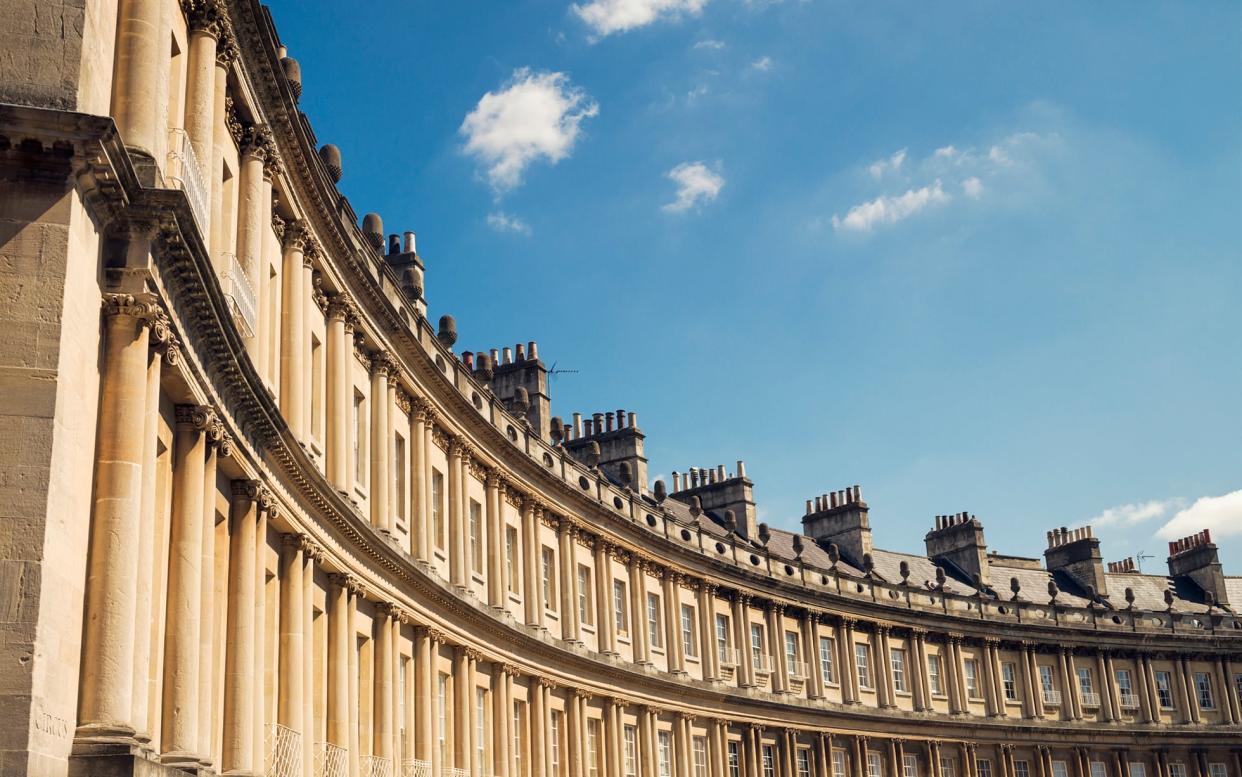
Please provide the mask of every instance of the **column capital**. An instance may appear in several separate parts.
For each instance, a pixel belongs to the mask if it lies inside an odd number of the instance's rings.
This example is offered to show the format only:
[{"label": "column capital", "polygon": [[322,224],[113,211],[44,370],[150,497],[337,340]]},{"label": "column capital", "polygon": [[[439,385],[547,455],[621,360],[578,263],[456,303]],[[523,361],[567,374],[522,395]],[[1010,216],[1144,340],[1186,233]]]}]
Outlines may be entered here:
[{"label": "column capital", "polygon": [[217,67],[227,69],[239,58],[240,52],[235,35],[232,30],[231,26],[227,26],[217,37],[215,62]]},{"label": "column capital", "polygon": [[214,409],[206,405],[193,405],[186,404],[175,406],[174,412],[176,430],[184,431],[209,432],[211,427],[218,422]]},{"label": "column capital", "polygon": [[346,292],[336,292],[328,297],[328,316],[330,320],[342,320],[348,325],[352,325],[358,321],[358,308]]},{"label": "column capital", "polygon": [[311,241],[311,233],[305,221],[300,219],[285,223],[281,237],[283,250],[305,251]]},{"label": "column capital", "polygon": [[148,293],[133,294],[111,293],[105,293],[102,298],[103,316],[108,317],[131,317],[139,320],[142,325],[154,328],[158,326],[167,326],[167,317],[154,294]]},{"label": "column capital", "polygon": [[396,406],[404,413],[409,414],[412,408],[411,403],[411,398],[409,394],[403,390],[399,389],[396,393]]},{"label": "column capital", "polygon": [[411,401],[412,413],[416,415],[417,419],[426,424],[434,423],[435,418],[435,411],[434,406],[429,400],[422,396],[412,396]]},{"label": "column capital", "polygon": [[513,677],[519,677],[521,674],[521,669],[517,665],[507,662],[501,665],[501,668],[504,674]]},{"label": "column capital", "polygon": [[397,368],[396,360],[388,350],[379,350],[370,356],[370,369],[373,376],[387,377],[393,374]]},{"label": "column capital", "polygon": [[181,8],[186,18],[186,23],[191,32],[201,32],[212,36],[218,39],[225,33],[231,33],[231,26],[223,0],[181,0]]},{"label": "column capital", "polygon": [[537,676],[533,678],[535,682],[539,687],[553,690],[558,687],[556,682],[552,679],[545,676]]},{"label": "column capital", "polygon": [[575,688],[573,691],[575,698],[582,700],[589,701],[593,698],[593,694],[588,690],[581,688]]},{"label": "column capital", "polygon": [[297,534],[303,552],[306,557],[316,561],[321,561],[324,555],[322,547],[308,536],[304,534]]}]

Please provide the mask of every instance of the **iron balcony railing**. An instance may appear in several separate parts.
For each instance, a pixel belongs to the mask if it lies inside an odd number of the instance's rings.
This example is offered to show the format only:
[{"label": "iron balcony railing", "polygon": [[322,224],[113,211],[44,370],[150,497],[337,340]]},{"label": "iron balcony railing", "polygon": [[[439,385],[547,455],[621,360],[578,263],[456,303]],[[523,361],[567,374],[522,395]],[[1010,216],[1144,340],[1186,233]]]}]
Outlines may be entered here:
[{"label": "iron balcony railing", "polygon": [[361,757],[359,763],[362,777],[392,777],[392,763],[391,759],[373,755]]},{"label": "iron balcony railing", "polygon": [[220,279],[223,293],[234,317],[236,324],[244,337],[254,337],[256,333],[257,303],[254,290],[244,267],[233,253],[222,253],[220,262],[221,268]]},{"label": "iron balcony railing", "polygon": [[1132,693],[1120,693],[1120,705],[1123,710],[1137,710],[1139,707],[1139,701],[1137,696]]},{"label": "iron balcony railing", "polygon": [[1098,692],[1081,691],[1081,702],[1084,707],[1091,707],[1098,708],[1100,705],[1100,700]]},{"label": "iron balcony railing", "polygon": [[208,225],[207,195],[203,171],[197,158],[188,134],[184,129],[173,128],[169,129],[169,148],[165,175],[165,179],[175,187],[185,192],[189,201],[192,213],[201,232],[205,232]]},{"label": "iron balcony railing", "polygon": [[737,650],[731,647],[718,647],[719,656],[719,660],[722,667],[730,668],[734,667],[739,663]]},{"label": "iron balcony railing", "polygon": [[347,777],[348,772],[347,751],[342,747],[333,744],[320,742],[316,746],[315,754],[314,773],[315,777]]},{"label": "iron balcony railing", "polygon": [[402,765],[402,777],[432,777],[432,767],[430,762],[422,759],[406,759]]},{"label": "iron balcony railing", "polygon": [[1049,706],[1059,706],[1061,703],[1061,695],[1059,691],[1049,689],[1045,689],[1043,692],[1044,703]]},{"label": "iron balcony railing", "polygon": [[470,777],[469,769],[449,767],[443,767],[442,772],[442,777]]},{"label": "iron balcony railing", "polygon": [[269,777],[298,777],[301,771],[302,748],[301,733],[282,725],[273,723],[267,725],[265,731],[265,774]]},{"label": "iron balcony railing", "polygon": [[807,667],[804,661],[787,657],[787,674],[790,679],[799,681],[807,679]]},{"label": "iron balcony railing", "polygon": [[767,654],[759,653],[752,653],[752,666],[755,671],[761,673],[771,673],[772,669],[771,660]]}]

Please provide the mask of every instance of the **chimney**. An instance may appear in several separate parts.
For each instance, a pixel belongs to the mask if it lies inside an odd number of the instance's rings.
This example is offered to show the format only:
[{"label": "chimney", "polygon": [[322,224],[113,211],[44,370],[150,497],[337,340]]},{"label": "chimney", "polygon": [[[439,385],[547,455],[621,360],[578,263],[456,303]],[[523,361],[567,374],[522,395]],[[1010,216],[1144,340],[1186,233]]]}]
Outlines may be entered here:
[{"label": "chimney", "polygon": [[944,561],[958,568],[965,574],[968,581],[972,581],[977,574],[985,586],[990,584],[989,567],[987,559],[987,547],[981,522],[972,515],[962,512],[949,516],[936,516],[933,529],[926,534],[924,540],[928,557],[934,561]]},{"label": "chimney", "polygon": [[746,477],[744,465],[739,462],[739,471],[731,477],[725,477],[722,466],[710,471],[692,467],[686,475],[682,477],[681,488],[674,491],[674,495],[679,501],[690,503],[694,497],[698,497],[703,509],[723,513],[727,510],[732,510],[736,518],[738,533],[748,539],[758,539],[757,509],[753,496],[753,482]]},{"label": "chimney", "polygon": [[392,233],[388,238],[388,253],[384,256],[384,260],[397,276],[401,292],[412,305],[413,305],[425,316],[424,285],[425,266],[415,249],[415,233],[407,230],[402,237]]},{"label": "chimney", "polygon": [[1071,530],[1064,527],[1047,532],[1048,548],[1044,551],[1046,569],[1051,572],[1061,572],[1070,577],[1084,589],[1092,585],[1099,596],[1107,597],[1108,593],[1099,539],[1094,537],[1090,526]]},{"label": "chimney", "polygon": [[[547,370],[538,358],[535,343],[531,342],[528,348],[519,343],[514,346],[515,359],[508,347],[503,348],[503,363],[495,363],[490,385],[494,394],[512,411],[514,399],[520,388],[525,390],[530,403],[525,415],[533,430],[545,441],[550,441],[551,411]],[[578,420],[575,416],[575,433],[579,430]]]},{"label": "chimney", "polygon": [[[614,417],[612,413],[593,413],[591,421],[587,421],[588,427],[586,435],[582,440],[575,440],[565,447],[569,453],[580,460],[589,444],[585,439],[598,443],[600,452],[599,467],[612,479],[621,482],[622,464],[628,464],[631,477],[631,488],[640,493],[646,493],[648,488],[648,464],[644,450],[644,436],[637,428],[635,414],[629,413],[630,426],[611,425]],[[626,411],[617,411],[619,418]]]},{"label": "chimney", "polygon": [[1168,563],[1170,577],[1186,577],[1194,581],[1201,589],[1212,594],[1217,604],[1229,606],[1223,570],[1218,558],[1218,547],[1211,540],[1210,531],[1205,529],[1198,533],[1169,543],[1169,554]]},{"label": "chimney", "polygon": [[826,506],[822,497],[819,501],[820,509],[802,517],[803,533],[821,544],[835,543],[845,559],[853,565],[861,568],[864,556],[872,553],[872,543],[868,517],[868,505],[862,500],[860,487],[856,485],[843,490],[831,493]]}]

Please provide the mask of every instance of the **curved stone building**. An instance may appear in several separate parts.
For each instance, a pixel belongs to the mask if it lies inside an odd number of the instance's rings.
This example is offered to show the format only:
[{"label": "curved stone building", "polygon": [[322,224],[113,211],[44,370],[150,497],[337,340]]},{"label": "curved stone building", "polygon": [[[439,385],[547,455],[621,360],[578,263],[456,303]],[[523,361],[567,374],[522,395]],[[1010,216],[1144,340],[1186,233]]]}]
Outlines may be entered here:
[{"label": "curved stone building", "polygon": [[1240,777],[1242,768],[1242,578],[1225,577],[1206,531],[1171,545],[1167,574],[1139,573],[1129,561],[1106,565],[1090,529],[1052,529],[1042,560],[989,552],[980,521],[964,513],[930,519],[924,557],[873,548],[868,505],[855,485],[808,499],[799,536],[759,524],[745,466],[690,469],[649,485],[644,434],[631,411],[552,417],[546,369],[535,344],[457,353],[452,319],[428,320],[426,299],[435,297],[412,233],[387,238],[378,215],[360,219],[336,188],[349,156],[320,141],[299,108],[300,71],[256,0],[4,0],[0,5],[0,458],[0,772],[6,775],[212,774],[347,777]]}]

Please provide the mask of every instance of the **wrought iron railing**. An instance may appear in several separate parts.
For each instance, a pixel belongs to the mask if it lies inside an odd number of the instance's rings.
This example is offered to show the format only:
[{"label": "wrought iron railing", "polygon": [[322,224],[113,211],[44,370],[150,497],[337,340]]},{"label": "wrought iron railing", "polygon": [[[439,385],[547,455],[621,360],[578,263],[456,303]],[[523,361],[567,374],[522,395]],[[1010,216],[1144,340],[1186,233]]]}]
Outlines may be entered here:
[{"label": "wrought iron railing", "polygon": [[1137,695],[1130,693],[1120,693],[1120,705],[1123,710],[1137,710],[1139,707],[1139,701]]},{"label": "wrought iron railing", "polygon": [[718,647],[720,666],[730,668],[735,667],[739,662],[738,653],[736,649],[731,647]]},{"label": "wrought iron railing", "polygon": [[256,332],[257,306],[255,292],[244,267],[233,253],[222,253],[221,258],[220,279],[223,293],[234,316],[235,322],[244,337],[254,337]]},{"label": "wrought iron railing", "polygon": [[377,756],[362,756],[359,762],[362,777],[392,777],[392,761],[388,758]]},{"label": "wrought iron railing", "polygon": [[430,762],[422,759],[406,759],[402,765],[402,777],[432,777],[432,766]]},{"label": "wrought iron railing", "polygon": [[1058,690],[1044,689],[1043,694],[1044,704],[1051,706],[1059,706],[1061,703],[1061,694]]},{"label": "wrought iron railing", "polygon": [[347,777],[348,769],[347,751],[342,747],[333,744],[320,742],[316,745],[315,754],[314,773],[315,777]]},{"label": "wrought iron railing", "polygon": [[200,231],[206,231],[208,224],[207,195],[202,168],[197,158],[188,134],[184,129],[173,128],[169,129],[169,148],[165,176],[166,180],[186,193],[192,212]]},{"label": "wrought iron railing", "polygon": [[771,657],[766,654],[752,652],[752,666],[755,671],[761,673],[772,673]]},{"label": "wrought iron railing", "polygon": [[302,747],[301,733],[282,725],[273,723],[267,725],[265,731],[265,774],[269,777],[297,777],[301,771]]},{"label": "wrought iron railing", "polygon": [[1081,691],[1081,702],[1084,707],[1091,707],[1098,708],[1100,705],[1100,700],[1098,692]]},{"label": "wrought iron railing", "polygon": [[805,680],[807,676],[807,667],[804,661],[787,657],[787,674],[790,679],[798,681]]},{"label": "wrought iron railing", "polygon": [[442,777],[469,777],[469,769],[449,767],[442,767]]}]

